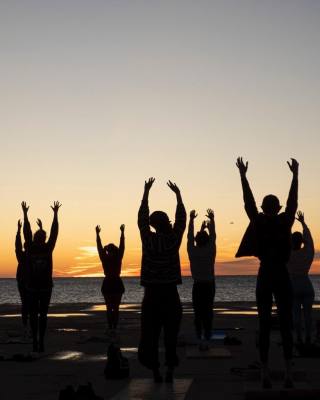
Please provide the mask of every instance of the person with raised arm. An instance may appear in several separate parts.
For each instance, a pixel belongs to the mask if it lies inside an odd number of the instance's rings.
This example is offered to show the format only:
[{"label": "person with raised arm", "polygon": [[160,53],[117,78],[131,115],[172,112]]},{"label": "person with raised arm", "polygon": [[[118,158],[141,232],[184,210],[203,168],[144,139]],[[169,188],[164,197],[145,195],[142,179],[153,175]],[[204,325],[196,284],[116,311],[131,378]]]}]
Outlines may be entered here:
[{"label": "person with raised arm", "polygon": [[29,207],[22,201],[22,206],[24,217],[24,224],[23,228],[25,240],[26,262],[26,287],[30,312],[30,324],[32,332],[33,342],[33,352],[44,352],[44,340],[47,324],[47,315],[52,293],[53,283],[52,275],[53,267],[52,255],[56,242],[58,234],[58,212],[61,205],[57,200],[51,207],[54,214],[49,238],[46,242],[46,233],[43,229],[42,222],[38,218],[37,223],[39,228],[33,235],[28,217],[28,213]]},{"label": "person with raised arm", "polygon": [[[214,214],[213,210],[207,209],[207,215],[208,221],[203,222],[200,230],[194,237],[194,221],[197,216],[196,211],[192,210],[190,213],[187,242],[187,249],[189,257],[192,277],[194,281],[192,292],[192,300],[194,312],[194,321],[196,333],[199,343],[199,350],[208,350],[212,332],[213,310],[215,291],[215,277],[214,268],[216,253],[216,238]],[[208,228],[208,234],[206,231]]]},{"label": "person with raised arm", "polygon": [[[315,296],[315,292],[311,281],[309,277],[309,273],[314,257],[315,252],[313,239],[310,230],[305,222],[304,215],[301,211],[298,211],[296,219],[301,223],[303,231],[302,233],[298,231],[292,233],[292,252],[288,264],[288,268],[291,279],[293,290],[293,314],[294,326],[298,344],[302,345],[304,342],[307,346],[311,344],[312,318],[312,308]],[[302,329],[301,316],[302,310],[303,308],[305,335],[305,341],[303,341],[302,334]]]},{"label": "person with raised arm", "polygon": [[236,164],[239,170],[241,179],[245,210],[250,220],[250,223],[239,247],[236,257],[249,256],[255,256],[261,261],[257,279],[256,296],[259,320],[259,349],[262,368],[261,372],[262,384],[264,388],[272,388],[268,364],[268,360],[271,324],[272,302],[272,295],[274,295],[280,322],[280,329],[285,362],[285,377],[284,384],[286,388],[293,387],[293,383],[291,367],[293,346],[292,323],[292,307],[293,299],[291,282],[287,267],[291,251],[291,231],[297,209],[298,189],[298,162],[294,159],[287,163],[292,174],[292,180],[285,211],[279,214],[281,208],[279,200],[275,195],[270,194],[264,197],[261,208],[263,212],[259,213],[246,175],[248,167],[248,162],[244,163],[240,156]]},{"label": "person with raised arm", "polygon": [[22,226],[21,220],[18,220],[18,225],[15,242],[15,251],[18,264],[16,273],[16,277],[18,289],[21,301],[21,313],[23,328],[23,335],[26,340],[28,332],[27,326],[28,328],[28,318],[29,314],[27,297],[26,286],[25,277],[26,279],[26,254],[23,248],[21,236],[21,232]]},{"label": "person with raised arm", "polygon": [[[174,369],[179,362],[176,350],[178,336],[182,314],[182,307],[177,289],[177,285],[182,283],[179,250],[186,225],[186,213],[179,189],[176,184],[170,181],[166,184],[176,195],[177,202],[174,225],[172,225],[167,214],[162,211],[154,211],[150,216],[148,202],[150,190],[155,180],[151,178],[145,182],[143,197],[138,214],[138,223],[142,244],[141,284],[144,288],[144,294],[141,313],[141,334],[138,352],[139,361],[146,367],[152,370],[155,382],[162,382],[162,377],[159,368],[159,338],[162,328],[164,335],[165,357],[167,369],[165,377],[166,382],[172,382]],[[151,231],[150,226],[156,231]]]},{"label": "person with raised arm", "polygon": [[122,296],[125,290],[121,276],[120,278],[122,262],[125,248],[125,237],[124,235],[125,225],[121,224],[120,228],[121,234],[119,247],[111,243],[103,247],[100,236],[101,229],[99,225],[96,226],[96,236],[97,248],[104,272],[105,277],[102,284],[101,291],[105,300],[107,311],[107,316],[108,328],[112,334],[117,327],[119,318],[119,309]]}]

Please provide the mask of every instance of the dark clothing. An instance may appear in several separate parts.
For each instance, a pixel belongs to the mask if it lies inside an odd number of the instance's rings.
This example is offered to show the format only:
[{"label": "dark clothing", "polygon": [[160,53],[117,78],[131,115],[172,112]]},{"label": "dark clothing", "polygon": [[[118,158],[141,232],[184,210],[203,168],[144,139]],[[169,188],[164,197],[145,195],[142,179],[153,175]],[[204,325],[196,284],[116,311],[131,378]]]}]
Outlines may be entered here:
[{"label": "dark clothing", "polygon": [[286,264],[289,260],[291,249],[291,229],[295,219],[295,215],[297,208],[297,200],[298,182],[297,178],[293,177],[285,212],[274,216],[269,216],[258,212],[249,184],[246,177],[242,177],[242,181],[243,193],[245,205],[245,209],[250,220],[250,223],[246,231],[239,248],[236,257],[251,256],[259,257],[260,261],[271,267],[276,263]]},{"label": "dark clothing", "polygon": [[178,366],[178,357],[176,352],[177,340],[182,314],[182,308],[178,292],[175,285],[165,285],[161,284],[145,288],[145,292],[142,304],[141,321],[141,335],[138,353],[139,360],[141,364],[150,369],[155,369],[159,368],[159,356],[158,352],[159,344],[159,338],[163,327],[166,366],[171,367]]},{"label": "dark clothing", "polygon": [[138,223],[142,244],[141,286],[145,286],[157,284],[181,284],[181,270],[179,254],[179,250],[186,225],[186,213],[185,208],[182,202],[178,201],[176,209],[175,220],[174,226],[170,232],[166,234],[151,232],[149,224],[149,211],[148,200],[143,197],[138,215]]},{"label": "dark clothing", "polygon": [[107,278],[109,278],[112,283],[114,278],[119,278],[121,272],[121,268],[125,247],[125,241],[124,234],[122,231],[120,239],[120,242],[117,254],[111,254],[107,253],[103,248],[101,241],[100,235],[98,234],[96,239],[98,252],[103,267],[104,273]]},{"label": "dark clothing", "polygon": [[192,292],[192,300],[194,312],[194,322],[198,339],[201,339],[203,331],[206,340],[210,340],[212,333],[213,309],[214,300],[215,294],[215,281],[213,280],[210,282],[194,282]]},{"label": "dark clothing", "polygon": [[273,301],[272,295],[274,295],[277,307],[280,323],[280,329],[283,343],[284,357],[288,360],[292,358],[293,339],[292,332],[292,310],[293,298],[290,278],[287,269],[286,265],[290,257],[291,247],[291,229],[295,219],[295,214],[297,210],[298,184],[297,176],[293,176],[285,211],[286,212],[272,216],[258,213],[255,201],[248,182],[246,176],[242,174],[241,179],[246,212],[250,220],[250,224],[246,231],[239,248],[236,257],[249,256],[255,256],[259,258],[261,262],[257,280],[256,293],[256,297],[259,319],[259,345],[261,362],[266,363],[268,358],[271,324],[272,303]]},{"label": "dark clothing", "polygon": [[293,299],[291,281],[285,265],[279,265],[276,273],[272,274],[265,268],[265,269],[260,268],[257,279],[256,294],[256,298],[259,317],[259,343],[260,357],[262,362],[265,363],[268,361],[268,357],[270,337],[272,308],[273,300],[272,295],[274,295],[275,300],[280,323],[280,331],[282,340],[284,355],[285,359],[289,360],[292,358],[293,342],[292,328],[293,330],[292,311]]},{"label": "dark clothing", "polygon": [[51,291],[53,286],[52,273],[53,266],[52,255],[56,242],[58,234],[58,220],[55,214],[53,221],[49,239],[46,243],[39,245],[33,242],[32,237],[32,233],[29,221],[25,221],[24,226],[24,233],[26,245],[26,287],[28,291],[33,291],[37,292],[42,290],[45,291]]},{"label": "dark clothing", "polygon": [[[30,310],[30,322],[33,338],[33,344],[38,343],[38,338],[41,344],[43,344],[44,337],[46,329],[47,323],[47,315],[52,293],[52,287],[51,289],[45,290],[34,291],[34,290],[27,292],[28,296],[28,302]],[[39,333],[39,338],[38,337],[38,331]]]},{"label": "dark clothing", "polygon": [[105,277],[102,284],[101,291],[104,296],[106,296],[109,294],[123,294],[125,291],[124,285],[122,279],[118,277],[113,278]]}]

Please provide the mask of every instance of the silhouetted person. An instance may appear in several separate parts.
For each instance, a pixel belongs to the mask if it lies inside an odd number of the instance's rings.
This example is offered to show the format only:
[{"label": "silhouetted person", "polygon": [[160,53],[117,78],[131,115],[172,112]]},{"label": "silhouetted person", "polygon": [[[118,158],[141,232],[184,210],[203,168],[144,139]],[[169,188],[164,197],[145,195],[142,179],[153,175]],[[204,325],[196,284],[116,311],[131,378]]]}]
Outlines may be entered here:
[{"label": "silhouetted person", "polygon": [[27,333],[28,317],[29,313],[28,306],[26,286],[26,254],[23,248],[21,236],[21,232],[22,224],[20,220],[18,222],[18,227],[16,235],[15,244],[15,250],[16,256],[18,263],[16,275],[17,284],[20,297],[21,301],[21,312],[23,328],[23,334],[26,339]]},{"label": "silhouetted person", "polygon": [[303,213],[300,210],[297,214],[297,219],[301,224],[303,229],[303,233],[297,231],[292,234],[292,252],[287,266],[291,279],[293,290],[293,309],[294,325],[298,343],[303,344],[302,333],[301,314],[303,308],[305,333],[305,344],[311,344],[312,316],[312,308],[315,296],[314,288],[308,274],[314,258],[314,245],[311,233],[305,222]]},{"label": "silhouetted person", "polygon": [[[166,213],[162,211],[155,211],[149,216],[149,209],[148,202],[149,192],[155,179],[151,177],[145,184],[143,197],[138,215],[138,223],[142,244],[141,284],[145,289],[142,303],[141,326],[141,336],[138,354],[140,362],[145,366],[153,371],[155,382],[161,382],[162,378],[159,371],[159,338],[162,328],[164,332],[165,355],[167,368],[166,381],[172,382],[174,367],[178,365],[178,359],[176,351],[177,340],[182,314],[182,308],[176,285],[181,284],[181,272],[179,250],[186,225],[186,212],[182,200],[179,188],[169,180],[168,186],[176,195],[177,203],[174,226],[173,227]],[[155,229],[155,233],[150,230],[150,226]]]},{"label": "silhouetted person", "polygon": [[52,261],[52,255],[56,242],[58,234],[58,211],[61,205],[58,201],[53,203],[55,204],[51,207],[54,213],[49,240],[46,243],[46,233],[43,229],[41,220],[36,220],[39,228],[33,235],[28,217],[28,208],[25,202],[21,202],[24,215],[24,229],[26,257],[26,287],[28,295],[28,302],[30,309],[30,322],[33,339],[33,351],[44,352],[44,339],[47,323],[47,315],[51,297],[53,284],[52,275],[53,264]]},{"label": "silhouetted person", "polygon": [[272,295],[274,295],[280,321],[280,329],[286,365],[285,387],[293,387],[291,364],[293,344],[292,327],[292,288],[287,266],[291,250],[291,229],[294,222],[297,208],[298,186],[298,162],[294,159],[288,164],[293,176],[285,211],[279,214],[281,208],[278,198],[272,194],[264,197],[261,208],[263,212],[259,213],[246,176],[248,161],[245,165],[242,158],[237,158],[237,165],[240,173],[246,212],[250,220],[250,224],[241,243],[236,256],[255,256],[259,258],[260,266],[257,279],[256,296],[259,319],[259,347],[262,366],[262,383],[265,388],[271,388],[271,382],[268,367],[268,359],[271,323],[272,301]]},{"label": "silhouetted person", "polygon": [[101,241],[100,235],[101,229],[99,225],[96,228],[96,239],[98,252],[103,268],[105,276],[102,286],[101,291],[104,297],[107,310],[107,316],[108,326],[111,331],[117,328],[119,316],[119,308],[122,296],[125,290],[122,280],[120,276],[121,272],[121,268],[125,247],[125,237],[124,235],[125,225],[120,225],[121,234],[119,247],[111,243],[103,247]]},{"label": "silhouetted person", "polygon": [[[195,210],[191,210],[188,232],[187,250],[189,257],[192,276],[193,280],[192,299],[194,311],[194,322],[200,350],[208,350],[212,332],[213,307],[215,292],[215,280],[214,267],[216,252],[216,239],[214,215],[213,210],[209,209],[207,211],[208,222],[204,221],[199,232],[194,237],[194,220],[197,216]],[[201,335],[204,333],[204,341]],[[209,234],[205,231],[207,227]]]}]

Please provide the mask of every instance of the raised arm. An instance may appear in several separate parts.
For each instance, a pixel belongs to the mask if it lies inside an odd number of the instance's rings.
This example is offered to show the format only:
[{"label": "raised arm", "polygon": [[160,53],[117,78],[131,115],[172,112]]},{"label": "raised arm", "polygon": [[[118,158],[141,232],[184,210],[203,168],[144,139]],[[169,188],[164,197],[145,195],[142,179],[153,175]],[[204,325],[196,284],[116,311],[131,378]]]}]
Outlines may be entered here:
[{"label": "raised arm", "polygon": [[290,223],[293,224],[295,219],[295,215],[297,210],[298,204],[298,173],[299,165],[297,161],[295,159],[291,158],[291,165],[288,161],[287,163],[292,173],[292,180],[290,188],[286,206],[285,212],[287,216]]},{"label": "raised arm", "polygon": [[100,235],[101,229],[99,225],[97,225],[95,229],[96,231],[96,237],[97,249],[99,256],[100,259],[102,262],[104,253],[102,244]]},{"label": "raised arm", "polygon": [[124,254],[125,248],[125,238],[124,234],[125,226],[123,223],[120,227],[121,233],[119,246],[119,250],[121,259],[122,259]]},{"label": "raised arm", "polygon": [[216,237],[215,224],[214,213],[212,209],[209,209],[208,208],[206,217],[208,218],[209,222],[207,226],[208,226],[210,242],[213,244],[215,244]]},{"label": "raised arm", "polygon": [[16,235],[15,244],[15,250],[17,261],[20,263],[23,256],[23,252],[21,236],[21,232],[22,224],[20,220],[18,220],[18,227]]},{"label": "raised arm", "polygon": [[23,230],[25,241],[27,248],[32,242],[32,232],[30,223],[28,218],[28,214],[29,206],[27,206],[25,201],[24,200],[21,204],[23,212],[24,218]]},{"label": "raised arm", "polygon": [[308,252],[308,257],[310,257],[311,261],[313,260],[315,251],[313,239],[310,231],[306,223],[305,224],[304,214],[300,211],[298,211],[296,219],[300,222],[303,228],[303,229],[304,249]]},{"label": "raised arm", "polygon": [[190,213],[189,225],[188,226],[187,245],[187,249],[188,251],[194,248],[194,220],[197,216],[195,209],[194,211],[193,209]]},{"label": "raised arm", "polygon": [[246,174],[248,167],[248,162],[244,163],[242,157],[238,157],[236,164],[239,170],[240,174],[243,193],[244,204],[245,206],[245,210],[250,220],[254,219],[258,214],[258,210],[257,209],[255,200],[248,181],[246,175]]},{"label": "raised arm", "polygon": [[186,227],[186,212],[182,199],[181,195],[180,190],[177,185],[169,180],[167,184],[170,189],[176,194],[177,203],[175,217],[174,229],[175,231],[180,233],[182,238],[183,233]]},{"label": "raised arm", "polygon": [[52,222],[50,234],[48,242],[48,246],[52,252],[55,246],[58,234],[59,225],[58,224],[58,212],[61,205],[58,201],[55,201],[53,206],[51,206],[52,209],[54,213],[53,222]]},{"label": "raised arm", "polygon": [[152,177],[147,181],[145,181],[144,190],[142,201],[139,209],[138,216],[138,225],[140,232],[141,237],[142,239],[150,232],[149,219],[149,207],[148,203],[149,195],[150,190],[155,180],[156,179]]}]

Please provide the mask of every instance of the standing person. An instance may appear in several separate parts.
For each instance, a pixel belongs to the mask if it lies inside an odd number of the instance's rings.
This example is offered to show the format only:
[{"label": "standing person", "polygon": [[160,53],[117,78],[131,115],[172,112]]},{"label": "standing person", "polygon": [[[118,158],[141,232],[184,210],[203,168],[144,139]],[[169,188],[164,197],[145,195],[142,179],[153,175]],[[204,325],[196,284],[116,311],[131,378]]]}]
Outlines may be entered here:
[{"label": "standing person", "polygon": [[124,235],[125,225],[121,225],[120,228],[121,234],[119,248],[112,243],[111,243],[103,247],[101,241],[100,235],[101,229],[99,225],[96,228],[96,239],[98,252],[103,268],[105,276],[101,289],[101,291],[104,297],[107,310],[107,316],[108,326],[111,332],[117,328],[119,316],[119,309],[122,296],[125,290],[122,280],[120,276],[121,272],[121,268],[125,247],[125,237]]},{"label": "standing person", "polygon": [[23,249],[21,236],[21,232],[22,224],[20,220],[18,222],[18,227],[16,235],[15,244],[15,250],[16,256],[18,263],[16,275],[17,284],[20,297],[21,301],[21,312],[23,328],[23,335],[26,340],[27,336],[28,316],[29,313],[27,299],[26,284],[25,280],[26,276],[26,254]]},{"label": "standing person", "polygon": [[259,346],[262,368],[261,372],[262,384],[264,388],[272,387],[268,366],[268,359],[271,325],[272,295],[274,295],[278,312],[286,367],[284,387],[293,387],[291,365],[293,345],[292,326],[292,288],[287,266],[291,249],[291,229],[294,222],[297,208],[298,188],[298,163],[294,158],[288,165],[293,175],[285,212],[279,213],[281,207],[277,197],[273,195],[268,195],[264,197],[261,208],[263,212],[259,213],[246,176],[248,165],[239,157],[236,164],[240,173],[246,212],[250,220],[250,224],[239,247],[236,257],[249,256],[255,256],[259,258],[260,264],[257,280],[256,297],[259,319]]},{"label": "standing person", "polygon": [[[204,221],[199,232],[194,237],[194,221],[197,215],[195,210],[191,210],[188,231],[187,249],[189,257],[192,276],[193,280],[192,298],[194,313],[194,322],[200,350],[208,350],[212,332],[213,311],[213,307],[215,292],[215,281],[214,266],[216,254],[216,239],[214,213],[211,209],[207,209],[207,214],[208,222]],[[201,338],[204,331],[204,339]],[[205,231],[207,227],[209,234]]]},{"label": "standing person", "polygon": [[[149,217],[149,207],[148,202],[149,192],[155,180],[151,178],[145,182],[143,197],[138,215],[138,223],[142,244],[141,284],[144,288],[144,295],[142,303],[141,326],[141,335],[138,353],[140,363],[152,370],[155,382],[162,382],[162,377],[159,370],[159,338],[162,327],[164,332],[165,355],[167,368],[165,380],[172,383],[174,369],[178,364],[178,357],[176,352],[177,340],[182,314],[182,309],[179,295],[177,289],[177,285],[182,283],[179,250],[186,225],[186,212],[182,200],[179,188],[170,181],[166,184],[176,195],[177,203],[174,226],[173,227],[166,213],[162,211],[155,211]],[[155,229],[155,233],[150,230],[150,226]]]},{"label": "standing person", "polygon": [[33,340],[33,352],[44,352],[44,340],[47,323],[47,315],[51,297],[53,284],[52,275],[53,264],[52,259],[52,255],[56,242],[58,234],[58,212],[61,205],[57,200],[52,207],[54,215],[49,239],[46,243],[46,233],[43,229],[41,220],[36,220],[39,228],[33,235],[28,217],[28,208],[25,202],[21,202],[24,215],[24,229],[26,257],[26,288],[28,296],[28,302],[30,309],[30,322]]},{"label": "standing person", "polygon": [[288,264],[288,268],[291,279],[293,290],[293,314],[294,326],[297,337],[298,344],[303,345],[301,321],[301,313],[303,307],[305,332],[305,345],[311,345],[312,315],[312,308],[315,296],[315,292],[311,281],[308,274],[314,258],[314,245],[311,233],[305,222],[304,215],[301,211],[299,211],[296,218],[301,224],[303,229],[303,233],[297,231],[292,234],[292,252]]}]

